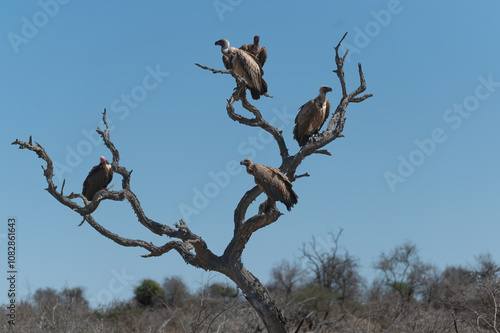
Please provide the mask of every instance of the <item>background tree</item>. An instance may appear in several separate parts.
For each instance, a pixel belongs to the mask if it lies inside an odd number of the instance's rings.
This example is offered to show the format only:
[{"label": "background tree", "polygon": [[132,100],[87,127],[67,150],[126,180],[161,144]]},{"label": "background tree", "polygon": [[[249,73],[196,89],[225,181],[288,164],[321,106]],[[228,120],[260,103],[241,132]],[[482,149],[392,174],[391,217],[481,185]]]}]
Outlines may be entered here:
[{"label": "background tree", "polygon": [[[131,171],[120,165],[120,154],[110,137],[108,124],[105,111],[102,119],[106,127],[103,131],[98,127],[97,131],[112,154],[112,167],[116,177],[122,177],[122,189],[116,191],[100,190],[90,202],[80,194],[63,195],[65,180],[59,192],[53,181],[54,164],[46,151],[39,143],[33,144],[31,137],[27,143],[16,139],[13,143],[21,149],[28,149],[34,152],[48,164],[43,169],[48,186],[47,191],[62,204],[84,217],[82,222],[86,222],[102,235],[123,246],[143,248],[149,252],[144,257],[160,256],[172,250],[177,251],[188,264],[206,270],[220,272],[233,281],[241,290],[262,320],[269,332],[288,332],[288,324],[285,316],[275,303],[266,289],[255,276],[246,269],[241,260],[243,250],[254,232],[277,221],[283,214],[273,205],[263,212],[247,217],[247,211],[251,203],[262,193],[260,188],[256,186],[246,192],[241,199],[234,212],[234,232],[233,237],[221,255],[213,253],[203,238],[192,232],[182,219],[171,227],[153,220],[146,215],[137,197],[132,191],[130,183]],[[281,160],[280,169],[292,182],[308,174],[296,175],[297,169],[305,158],[314,153],[331,154],[322,148],[336,139],[343,136],[346,110],[350,103],[360,103],[373,95],[368,94],[360,95],[367,89],[360,63],[358,67],[360,85],[349,94],[347,90],[343,67],[348,51],[341,57],[338,50],[345,35],[335,48],[335,70],[341,86],[342,96],[335,110],[327,123],[326,129],[304,146],[294,155],[289,155],[287,146],[281,132],[264,119],[258,109],[249,103],[246,96],[246,83],[232,70],[217,70],[199,65],[198,66],[216,73],[229,74],[236,78],[237,86],[226,103],[226,110],[231,119],[247,126],[258,127],[269,133],[275,140],[279,149]],[[97,222],[92,215],[102,200],[128,201],[141,224],[155,234],[168,236],[174,239],[162,245],[156,245],[151,242],[123,237],[107,229]],[[255,118],[248,118],[235,112],[234,105],[235,101],[241,101],[242,107],[251,113]],[[85,205],[80,207],[74,200],[81,197]]]},{"label": "background tree", "polygon": [[271,273],[271,279],[269,283],[268,287],[275,295],[279,295],[283,296],[283,302],[286,302],[290,300],[292,294],[301,283],[304,282],[304,271],[296,261],[292,262],[285,259],[283,259],[279,264],[272,268]]},{"label": "background tree", "polygon": [[61,293],[65,299],[65,302],[67,306],[72,307],[88,309],[89,305],[88,301],[85,298],[83,294],[84,293],[84,289],[80,287],[74,287],[72,288],[64,288]]},{"label": "background tree", "polygon": [[473,269],[476,277],[481,281],[486,281],[491,280],[498,279],[500,271],[500,266],[493,259],[490,253],[484,253],[486,254],[481,254],[475,257],[476,263],[475,267]]},{"label": "background tree", "polygon": [[159,302],[163,297],[163,290],[159,284],[155,281],[150,279],[144,279],[134,290],[135,300],[140,304],[144,306],[151,306]]},{"label": "background tree", "polygon": [[163,283],[164,300],[168,303],[166,304],[172,305],[181,306],[187,302],[191,296],[188,288],[181,278],[182,277],[176,276],[171,276],[173,277],[166,277]]},{"label": "background tree", "polygon": [[347,251],[339,246],[339,239],[342,233],[342,228],[336,236],[333,232],[329,232],[325,240],[318,241],[315,237],[307,244],[303,244],[302,249],[302,258],[306,261],[311,273],[313,276],[313,282],[317,285],[331,292],[334,296],[337,303],[342,306],[349,302],[355,301],[360,295],[363,282],[361,277],[358,272],[359,265],[357,260],[350,255]]},{"label": "background tree", "polygon": [[211,283],[208,287],[208,295],[213,298],[224,298],[229,299],[234,298],[238,296],[238,290],[229,284],[228,283],[214,282],[215,283]]},{"label": "background tree", "polygon": [[37,289],[33,296],[33,300],[36,306],[47,309],[51,309],[57,306],[61,306],[64,302],[64,299],[58,291],[49,287],[42,289]]},{"label": "background tree", "polygon": [[405,302],[411,302],[416,294],[421,293],[425,280],[432,268],[430,264],[423,263],[418,254],[416,245],[408,241],[395,247],[389,254],[382,252],[373,266],[383,274],[382,280],[385,286],[399,295],[401,300]]}]

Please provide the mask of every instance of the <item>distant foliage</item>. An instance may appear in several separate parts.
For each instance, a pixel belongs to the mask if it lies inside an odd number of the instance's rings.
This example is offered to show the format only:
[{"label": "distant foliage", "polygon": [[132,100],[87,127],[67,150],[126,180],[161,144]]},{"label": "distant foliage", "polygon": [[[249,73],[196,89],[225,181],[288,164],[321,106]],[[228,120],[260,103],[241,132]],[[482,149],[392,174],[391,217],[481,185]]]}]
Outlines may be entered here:
[{"label": "distant foliage", "polygon": [[152,306],[158,303],[163,297],[163,290],[161,286],[155,281],[150,279],[144,279],[140,284],[140,285],[136,287],[134,291],[135,299],[138,303],[144,306]]},{"label": "distant foliage", "polygon": [[177,276],[172,276],[174,277],[169,277],[165,278],[163,285],[164,299],[167,304],[172,305],[182,306],[188,303],[191,296],[188,288],[184,282],[183,282],[181,277]]},{"label": "distant foliage", "polygon": [[[369,287],[361,283],[357,265],[352,265],[350,270],[335,270],[336,265],[317,266],[326,269],[325,274],[331,269],[337,274],[336,281],[354,281],[356,292],[343,299],[337,283],[327,284],[318,279],[317,271],[310,269],[312,263],[331,262],[333,257],[338,258],[340,263],[345,262],[347,251],[333,246],[320,246],[316,243],[316,247],[307,247],[310,258],[318,261],[292,261],[282,261],[273,268],[268,288],[287,316],[293,333],[302,322],[299,333],[313,332],[320,333],[351,332],[367,333],[446,332],[475,333],[500,332],[500,267],[489,254],[478,255],[473,266],[449,266],[442,270],[422,261],[414,244],[406,242],[385,253],[381,253],[373,265],[381,274]],[[167,333],[208,332],[265,332],[264,326],[253,309],[232,284],[218,282],[208,283],[192,294],[179,276],[165,278],[162,287],[153,280],[145,279],[135,289],[135,297],[128,301],[115,302],[102,309],[90,309],[84,293],[84,289],[79,287],[65,288],[60,291],[50,288],[38,289],[29,299],[18,303],[18,315],[15,331],[23,333],[64,332],[160,332]],[[4,330],[8,327],[4,318]]]},{"label": "distant foliage", "polygon": [[215,282],[216,283],[212,283],[209,287],[209,295],[212,297],[233,298],[238,296],[238,291],[235,287],[231,286],[226,283],[226,284]]}]

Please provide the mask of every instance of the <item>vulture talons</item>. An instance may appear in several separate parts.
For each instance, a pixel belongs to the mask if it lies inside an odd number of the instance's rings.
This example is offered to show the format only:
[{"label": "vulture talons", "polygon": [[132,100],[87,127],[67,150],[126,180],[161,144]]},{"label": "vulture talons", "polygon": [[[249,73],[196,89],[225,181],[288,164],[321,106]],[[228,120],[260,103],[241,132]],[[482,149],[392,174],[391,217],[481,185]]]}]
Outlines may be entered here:
[{"label": "vulture talons", "polygon": [[262,203],[259,207],[259,214],[263,214],[268,215],[268,214],[273,215],[278,214],[278,216],[283,214],[278,210],[274,201],[268,199]]},{"label": "vulture talons", "polygon": [[259,215],[264,214],[267,208],[267,201],[263,202],[263,203],[259,205],[258,215],[259,213]]},{"label": "vulture talons", "polygon": [[271,209],[276,207],[275,204],[275,202],[268,199],[265,200],[259,207],[259,214],[265,214],[269,213]]}]

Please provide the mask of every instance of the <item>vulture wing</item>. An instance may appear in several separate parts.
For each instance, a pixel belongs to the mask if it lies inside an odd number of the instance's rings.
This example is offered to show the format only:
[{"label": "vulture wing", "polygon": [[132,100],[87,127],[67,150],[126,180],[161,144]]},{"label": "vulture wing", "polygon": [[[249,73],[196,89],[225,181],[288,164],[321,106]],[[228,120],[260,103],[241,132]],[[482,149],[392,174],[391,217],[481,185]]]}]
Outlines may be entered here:
[{"label": "vulture wing", "polygon": [[230,59],[227,55],[223,55],[222,58],[223,63],[225,67],[228,70],[233,68],[232,63]]},{"label": "vulture wing", "polygon": [[314,116],[315,111],[317,108],[316,104],[314,100],[310,100],[299,108],[299,111],[295,119],[295,126],[293,131],[294,137],[298,142],[301,147],[305,145],[309,139],[312,133],[312,129],[310,125],[312,117]]},{"label": "vulture wing", "polygon": [[259,63],[263,67],[267,59],[267,51],[266,47],[261,47],[260,50],[257,55]]},{"label": "vulture wing", "polygon": [[330,102],[327,98],[326,103],[324,117],[323,122],[322,120],[321,125],[318,129],[318,131],[319,131],[328,118],[330,114]]},{"label": "vulture wing", "polygon": [[242,45],[239,49],[245,51],[251,55],[253,55],[261,66],[262,67],[263,67],[267,59],[267,51],[266,47],[255,46],[254,44],[250,44],[246,45]]},{"label": "vulture wing", "polygon": [[256,168],[254,175],[255,177],[255,181],[268,197],[275,201],[279,201],[286,205],[288,211],[290,211],[292,206],[297,203],[298,197],[292,188],[292,185],[288,178],[278,169],[272,167],[255,164]]},{"label": "vulture wing", "polygon": [[248,88],[251,90],[252,98],[259,99],[261,95],[265,94],[267,91],[267,83],[262,79],[263,72],[261,67],[256,58],[245,51],[235,49],[235,58],[233,61],[233,67],[236,73],[244,78],[247,82]]},{"label": "vulture wing", "polygon": [[82,194],[90,201],[91,201],[96,193],[100,190],[104,188],[111,182],[113,175],[111,168],[108,173],[105,167],[101,164],[98,165],[93,167],[89,173],[83,184]]}]

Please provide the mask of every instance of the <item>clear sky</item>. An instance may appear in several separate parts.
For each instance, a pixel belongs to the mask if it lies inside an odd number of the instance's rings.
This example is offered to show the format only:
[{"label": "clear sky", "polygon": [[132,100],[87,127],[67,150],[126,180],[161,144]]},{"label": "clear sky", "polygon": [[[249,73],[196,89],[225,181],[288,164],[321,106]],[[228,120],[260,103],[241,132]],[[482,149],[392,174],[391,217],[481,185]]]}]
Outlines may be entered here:
[{"label": "clear sky", "polygon": [[[17,218],[18,291],[22,297],[42,287],[84,287],[92,304],[131,297],[133,286],[146,277],[162,282],[166,276],[181,275],[194,290],[211,275],[185,264],[176,252],[149,259],[139,257],[147,252],[139,248],[124,248],[103,237],[86,224],[78,228],[81,218],[47,194],[40,161],[33,152],[21,151],[9,144],[17,138],[27,141],[30,135],[46,149],[59,168],[55,180],[59,187],[66,178],[65,193],[80,192],[83,180],[102,155],[112,158],[93,130],[99,125],[103,108],[108,108],[112,140],[121,153],[121,165],[134,170],[131,185],[150,218],[170,225],[185,217],[193,231],[204,238],[214,252],[220,255],[233,234],[232,213],[242,195],[255,184],[243,168],[227,170],[228,164],[250,157],[257,163],[279,167],[278,147],[257,129],[242,126],[227,118],[225,106],[235,84],[230,76],[214,75],[195,66],[195,62],[222,69],[220,48],[213,42],[226,37],[235,47],[250,43],[257,33],[269,54],[264,75],[274,99],[262,98],[254,103],[266,118],[282,128],[291,154],[299,150],[292,136],[293,120],[299,106],[316,96],[321,84],[333,87],[329,97],[335,106],[340,99],[340,85],[334,73],[334,47],[347,30],[344,46],[351,48],[345,70],[349,90],[358,87],[357,62],[362,63],[371,99],[349,107],[343,138],[327,146],[334,156],[312,155],[297,170],[312,175],[293,183],[300,202],[291,212],[287,212],[274,224],[254,234],[244,252],[244,264],[264,282],[269,280],[271,267],[282,259],[298,258],[300,245],[315,236],[327,243],[326,232],[344,230],[340,244],[359,260],[363,277],[374,278],[372,264],[378,255],[407,240],[415,242],[423,259],[440,267],[473,263],[475,255],[488,252],[499,261],[500,115],[500,2],[492,0],[478,2],[384,1],[250,1],[246,0],[186,1],[113,1],[39,0],[0,2],[1,152],[3,156],[0,239],[5,273],[7,218]],[[93,217],[116,234],[164,244],[168,239],[152,235],[137,222],[128,202],[103,202]],[[2,278],[0,302],[6,302],[6,281]],[[115,174],[116,189],[120,189],[120,177]]]}]

